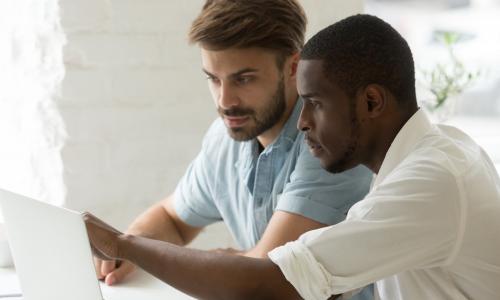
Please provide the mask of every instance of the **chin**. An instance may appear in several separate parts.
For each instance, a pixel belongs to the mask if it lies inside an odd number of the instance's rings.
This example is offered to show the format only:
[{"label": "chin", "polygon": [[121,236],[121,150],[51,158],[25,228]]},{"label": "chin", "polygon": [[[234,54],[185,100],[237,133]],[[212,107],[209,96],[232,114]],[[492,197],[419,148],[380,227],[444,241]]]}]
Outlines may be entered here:
[{"label": "chin", "polygon": [[333,174],[341,173],[350,169],[351,168],[342,168],[334,167],[336,168],[330,167],[324,169],[326,170],[326,171]]},{"label": "chin", "polygon": [[243,127],[237,128],[229,128],[228,126],[227,130],[230,137],[236,141],[248,141],[253,139],[257,137],[258,135],[253,128],[248,129]]},{"label": "chin", "polygon": [[350,169],[351,169],[358,165],[357,164],[353,164],[349,162],[345,161],[336,161],[338,162],[333,162],[329,164],[321,164],[322,166],[327,172],[335,174],[337,173],[341,173]]}]

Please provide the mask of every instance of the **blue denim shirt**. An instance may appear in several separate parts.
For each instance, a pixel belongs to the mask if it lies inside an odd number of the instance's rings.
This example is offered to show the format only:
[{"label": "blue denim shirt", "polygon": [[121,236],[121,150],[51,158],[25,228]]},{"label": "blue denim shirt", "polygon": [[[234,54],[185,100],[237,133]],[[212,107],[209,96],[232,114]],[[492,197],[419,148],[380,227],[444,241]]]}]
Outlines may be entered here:
[{"label": "blue denim shirt", "polygon": [[177,213],[184,222],[193,226],[200,227],[219,221],[224,221],[241,249],[247,250],[255,246],[260,239],[274,211],[279,210],[301,215],[325,224],[334,224],[343,220],[349,208],[367,194],[372,177],[372,173],[367,168],[360,166],[339,174],[330,174],[321,168],[318,160],[311,155],[304,141],[304,134],[296,128],[302,105],[300,99],[277,139],[260,153],[257,139],[241,142],[233,140],[228,134],[224,123],[219,119],[214,122],[203,140],[202,148],[176,187],[174,205]]}]

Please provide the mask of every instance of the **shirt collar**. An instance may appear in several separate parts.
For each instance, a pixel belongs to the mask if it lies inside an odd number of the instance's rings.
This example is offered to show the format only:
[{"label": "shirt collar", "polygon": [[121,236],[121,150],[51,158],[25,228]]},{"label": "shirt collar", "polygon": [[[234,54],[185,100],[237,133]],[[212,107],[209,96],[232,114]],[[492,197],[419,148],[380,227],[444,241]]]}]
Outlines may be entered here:
[{"label": "shirt collar", "polygon": [[[278,149],[285,152],[291,149],[299,131],[297,128],[297,123],[302,107],[302,102],[300,98],[298,98],[292,112],[282,129],[279,135],[262,153],[271,153]],[[235,166],[240,169],[241,176],[245,177],[251,168],[254,161],[259,157],[258,146],[258,142],[256,138],[249,141],[242,142],[241,157],[235,162]]]},{"label": "shirt collar", "polygon": [[381,182],[393,171],[395,167],[403,161],[412,151],[416,145],[433,126],[425,113],[422,109],[419,109],[405,124],[398,133],[392,143],[387,152],[377,175],[373,183],[372,188],[376,187]]}]

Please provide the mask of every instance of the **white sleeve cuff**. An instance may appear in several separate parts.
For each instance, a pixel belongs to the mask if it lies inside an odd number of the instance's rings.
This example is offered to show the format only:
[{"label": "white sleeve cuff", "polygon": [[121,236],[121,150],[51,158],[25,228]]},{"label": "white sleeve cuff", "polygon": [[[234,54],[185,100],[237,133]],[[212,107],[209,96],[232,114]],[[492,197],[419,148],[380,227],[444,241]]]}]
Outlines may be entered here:
[{"label": "white sleeve cuff", "polygon": [[333,294],[333,287],[332,276],[315,258],[306,246],[300,241],[289,242],[282,246],[275,249],[268,253],[269,258],[280,268],[285,277],[295,288],[302,298],[309,300],[324,300],[330,298]]}]

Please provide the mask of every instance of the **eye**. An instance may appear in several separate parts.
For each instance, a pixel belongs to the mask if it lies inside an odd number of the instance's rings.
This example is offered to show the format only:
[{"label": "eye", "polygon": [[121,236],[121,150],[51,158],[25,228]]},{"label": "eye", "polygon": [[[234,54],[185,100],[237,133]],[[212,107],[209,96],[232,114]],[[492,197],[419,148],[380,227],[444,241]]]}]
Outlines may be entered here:
[{"label": "eye", "polygon": [[247,84],[253,80],[253,77],[251,76],[240,76],[235,78],[235,82],[239,85],[243,85]]},{"label": "eye", "polygon": [[213,76],[207,75],[206,79],[210,82],[214,84],[219,84],[220,82],[221,81],[217,78]]},{"label": "eye", "polygon": [[312,107],[316,109],[322,108],[321,107],[321,102],[313,100],[310,101]]}]

